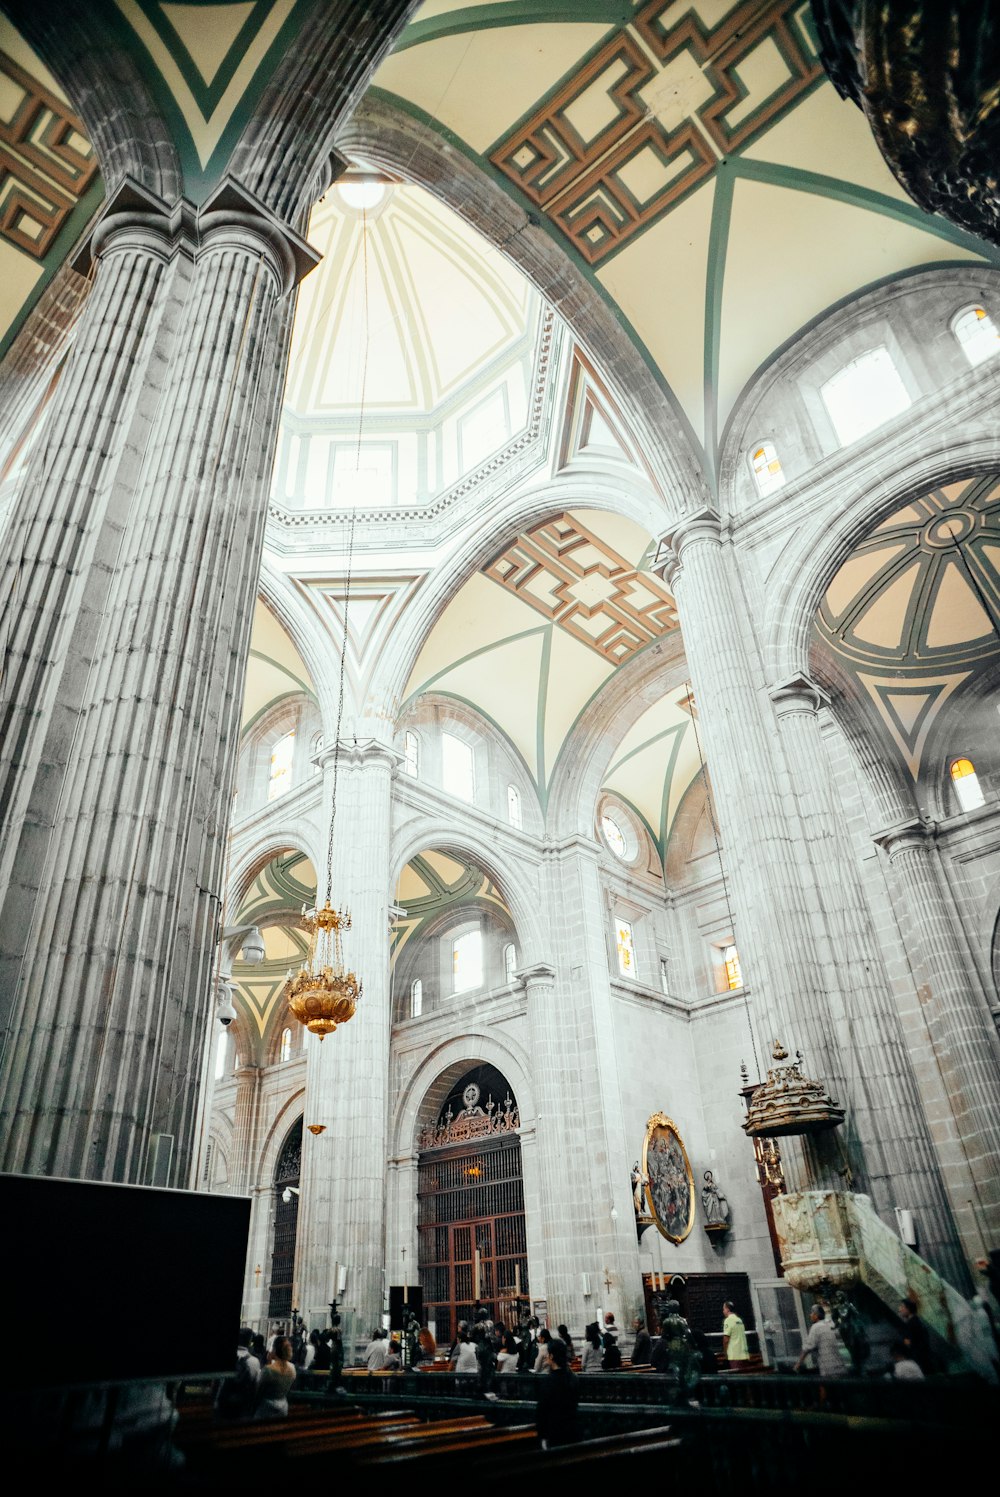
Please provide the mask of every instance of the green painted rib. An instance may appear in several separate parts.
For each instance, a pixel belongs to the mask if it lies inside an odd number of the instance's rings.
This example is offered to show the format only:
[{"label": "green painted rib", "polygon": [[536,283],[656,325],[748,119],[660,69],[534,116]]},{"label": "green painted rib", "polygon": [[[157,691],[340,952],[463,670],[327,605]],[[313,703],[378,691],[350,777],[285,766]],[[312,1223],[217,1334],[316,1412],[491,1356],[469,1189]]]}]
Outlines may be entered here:
[{"label": "green painted rib", "polygon": [[503,4],[467,6],[452,12],[411,23],[403,33],[394,50],[400,52],[429,41],[452,35],[529,24],[556,23],[603,23],[609,27],[624,26],[631,18],[634,9],[631,0],[549,0],[545,3],[537,3],[533,0],[509,0]]},{"label": "green painted rib", "polygon": [[401,705],[400,714],[422,694],[432,689],[434,684],[452,671],[457,669],[475,658],[501,647],[535,635],[543,634],[552,626],[538,625],[479,647],[454,661],[429,677],[409,694]]},{"label": "green painted rib", "polygon": [[744,156],[728,158],[732,173],[737,177],[819,196],[875,212],[952,244],[972,251],[994,264],[1000,264],[1000,248],[992,246],[943,218],[929,214],[913,203],[904,202],[864,186],[801,168],[751,160]]},{"label": "green painted rib", "polygon": [[677,723],[653,735],[635,748],[631,750],[610,766],[606,773],[606,780],[631,759],[665,737],[675,734],[686,727],[686,723]]},{"label": "green painted rib", "polygon": [[735,181],[730,158],[723,158],[714,176],[715,192],[707,251],[703,366],[704,394],[704,446],[712,491],[717,493],[718,437],[718,386],[721,355],[722,313],[723,293]]}]

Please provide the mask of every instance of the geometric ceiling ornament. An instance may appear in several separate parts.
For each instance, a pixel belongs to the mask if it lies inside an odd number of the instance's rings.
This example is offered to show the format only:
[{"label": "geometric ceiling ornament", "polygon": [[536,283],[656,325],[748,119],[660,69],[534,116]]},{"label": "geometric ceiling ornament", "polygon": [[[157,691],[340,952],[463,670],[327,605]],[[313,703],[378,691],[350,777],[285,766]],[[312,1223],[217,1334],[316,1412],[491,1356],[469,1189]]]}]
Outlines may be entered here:
[{"label": "geometric ceiling ornament", "polygon": [[531,528],[506,546],[502,553],[482,569],[484,574],[617,667],[645,646],[677,628],[677,613],[673,598],[653,574],[640,572],[576,517],[564,512]]},{"label": "geometric ceiling ornament", "polygon": [[896,680],[875,678],[859,672],[858,679],[868,692],[891,736],[915,780],[919,774],[921,757],[930,730],[946,701],[969,676],[969,672],[907,684]]},{"label": "geometric ceiling ornament", "polygon": [[[117,7],[157,69],[150,81],[173,121],[183,126],[193,145],[194,157],[184,150],[188,187],[204,174],[225,136],[234,138],[268,80],[264,65],[270,55],[277,56],[291,38],[281,34],[299,4],[299,0],[254,0],[210,5],[171,3],[167,0],[116,0]],[[148,61],[142,71],[149,74]]]},{"label": "geometric ceiling ornament", "polygon": [[875,595],[874,599],[855,620],[853,630],[854,636],[883,649],[898,649],[903,641],[903,632],[913,591],[921,570],[918,562],[913,562],[889,585]]},{"label": "geometric ceiling ornament", "polygon": [[630,438],[625,422],[613,399],[603,387],[594,369],[579,350],[575,348],[572,361],[565,410],[559,460],[560,469],[579,458],[615,458],[641,470],[650,476],[645,464]]},{"label": "geometric ceiling ornament", "polygon": [[980,639],[993,633],[993,625],[957,562],[950,559],[946,562],[939,580],[930,609],[930,616],[925,629],[925,640],[928,649],[939,649]]}]

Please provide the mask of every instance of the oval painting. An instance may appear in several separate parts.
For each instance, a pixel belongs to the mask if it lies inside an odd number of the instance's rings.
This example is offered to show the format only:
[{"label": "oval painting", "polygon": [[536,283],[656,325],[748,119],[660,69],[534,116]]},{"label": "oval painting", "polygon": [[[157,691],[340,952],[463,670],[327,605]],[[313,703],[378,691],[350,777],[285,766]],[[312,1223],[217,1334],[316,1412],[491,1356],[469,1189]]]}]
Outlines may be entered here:
[{"label": "oval painting", "polygon": [[694,1196],[692,1171],[683,1142],[673,1122],[662,1113],[656,1113],[648,1121],[643,1153],[643,1170],[644,1182],[652,1216],[660,1233],[675,1245],[681,1243],[692,1230],[694,1216]]}]

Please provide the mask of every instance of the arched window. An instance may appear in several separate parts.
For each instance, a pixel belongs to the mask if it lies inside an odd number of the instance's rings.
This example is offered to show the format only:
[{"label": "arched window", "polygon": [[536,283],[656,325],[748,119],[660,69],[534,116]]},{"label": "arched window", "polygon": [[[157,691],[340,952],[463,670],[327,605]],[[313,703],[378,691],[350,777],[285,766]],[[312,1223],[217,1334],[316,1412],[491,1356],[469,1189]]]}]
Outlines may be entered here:
[{"label": "arched window", "polygon": [[962,812],[968,812],[984,805],[985,799],[972,761],[966,758],[957,758],[950,763],[950,774]]},{"label": "arched window", "polygon": [[482,931],[478,926],[455,937],[452,943],[453,993],[457,994],[481,987],[483,982]]},{"label": "arched window", "polygon": [[993,320],[983,307],[978,305],[966,308],[958,313],[952,322],[952,330],[971,366],[976,366],[1000,353],[1000,334]]},{"label": "arched window", "polygon": [[509,784],[507,788],[507,804],[509,825],[519,830],[523,827],[520,794],[516,786]]},{"label": "arched window", "polygon": [[871,432],[910,407],[912,401],[888,349],[881,345],[851,361],[821,387],[821,394],[840,444],[846,446]]},{"label": "arched window", "polygon": [[766,496],[783,486],[785,482],[785,476],[774,445],[768,442],[764,442],[752,448],[749,457],[750,464],[758,492],[762,496]]},{"label": "arched window", "polygon": [[420,749],[419,738],[415,732],[407,730],[404,739],[404,771],[413,778],[419,777],[419,767]]},{"label": "arched window", "polygon": [[504,948],[504,971],[506,984],[510,985],[514,983],[517,964],[517,957],[516,948],[514,943],[508,943]]},{"label": "arched window", "polygon": [[276,742],[271,750],[267,798],[270,803],[290,788],[295,740],[295,734],[292,730]]},{"label": "arched window", "polygon": [[410,1016],[415,1018],[420,1016],[422,1012],[422,980],[418,978],[412,981],[410,988]]},{"label": "arched window", "polygon": [[734,991],[743,988],[743,982],[739,957],[736,945],[727,945],[723,951],[723,960],[726,986],[728,990]]},{"label": "arched window", "polygon": [[292,1044],[292,1032],[290,1028],[285,1028],[282,1032],[280,1041],[279,1054],[279,1063],[287,1062],[291,1058]]},{"label": "arched window", "polygon": [[616,922],[616,947],[619,971],[623,977],[635,977],[636,973],[635,951],[632,924],[626,920],[620,919]]},{"label": "arched window", "polygon": [[627,840],[618,822],[608,815],[601,815],[601,831],[610,850],[620,859],[626,859],[628,854]]},{"label": "arched window", "polygon": [[448,733],[442,733],[442,766],[443,788],[452,795],[471,803],[475,795],[474,756],[472,747],[463,740]]}]

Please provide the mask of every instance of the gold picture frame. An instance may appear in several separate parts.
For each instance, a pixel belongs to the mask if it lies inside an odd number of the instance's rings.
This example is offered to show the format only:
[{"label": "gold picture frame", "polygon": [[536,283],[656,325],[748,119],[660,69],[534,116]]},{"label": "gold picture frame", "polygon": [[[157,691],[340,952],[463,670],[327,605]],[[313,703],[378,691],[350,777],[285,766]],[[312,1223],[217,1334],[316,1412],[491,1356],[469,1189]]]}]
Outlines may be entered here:
[{"label": "gold picture frame", "polygon": [[657,1230],[669,1241],[677,1246],[686,1239],[694,1226],[695,1206],[693,1174],[682,1138],[674,1122],[661,1111],[649,1117],[643,1146],[642,1163],[643,1191]]}]

